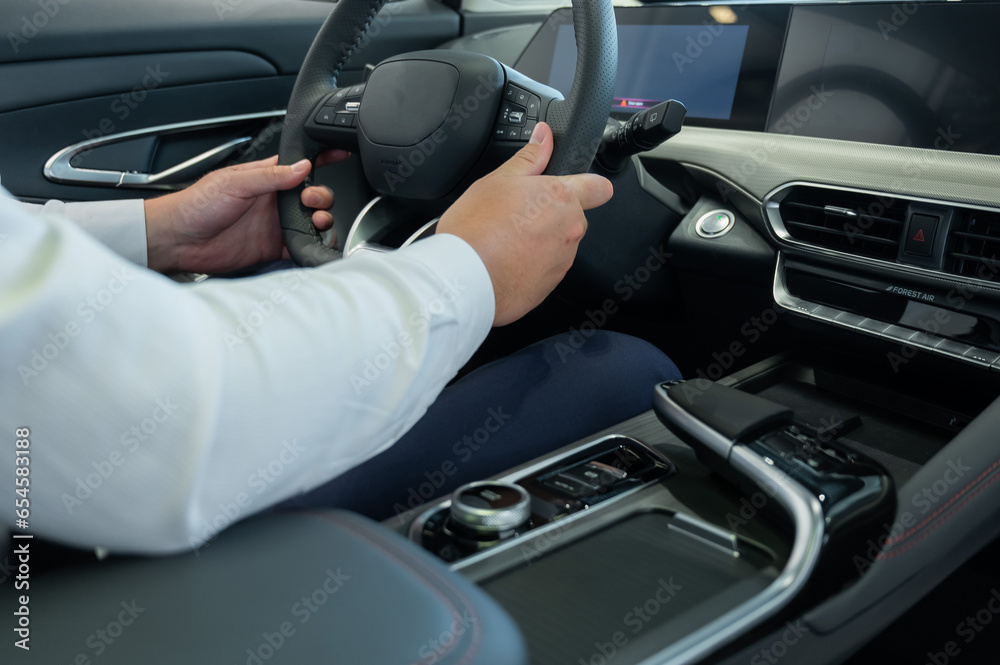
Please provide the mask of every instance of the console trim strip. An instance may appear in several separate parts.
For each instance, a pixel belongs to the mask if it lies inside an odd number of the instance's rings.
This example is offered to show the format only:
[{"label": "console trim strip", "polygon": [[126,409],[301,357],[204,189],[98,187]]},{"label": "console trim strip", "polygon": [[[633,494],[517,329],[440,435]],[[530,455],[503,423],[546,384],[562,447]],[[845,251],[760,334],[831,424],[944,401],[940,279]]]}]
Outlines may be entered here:
[{"label": "console trim strip", "polygon": [[[819,558],[825,527],[823,511],[819,500],[796,482],[741,444],[729,443],[729,466],[739,474],[753,481],[787,511],[794,525],[795,534],[788,560],[776,579],[760,593],[642,662],[638,665],[687,665],[697,662],[768,618],[791,601],[805,586]],[[699,436],[709,429],[715,439],[724,439],[721,434],[711,429],[672,400],[664,389],[658,388],[655,394],[659,404],[669,409],[674,423],[693,436]]]},{"label": "console trim strip", "polygon": [[797,314],[825,323],[928,352],[941,357],[958,360],[973,366],[1000,372],[1000,353],[961,343],[947,338],[881,321],[856,315],[830,307],[806,301],[791,294],[788,290],[785,280],[784,254],[778,252],[773,288],[773,297],[778,306]]}]

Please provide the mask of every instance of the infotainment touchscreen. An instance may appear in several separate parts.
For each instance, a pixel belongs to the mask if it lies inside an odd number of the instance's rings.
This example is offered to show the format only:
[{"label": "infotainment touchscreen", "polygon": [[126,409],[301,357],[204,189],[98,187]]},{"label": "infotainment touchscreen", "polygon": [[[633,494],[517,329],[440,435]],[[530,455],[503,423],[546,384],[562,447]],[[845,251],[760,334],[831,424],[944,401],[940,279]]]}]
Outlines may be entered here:
[{"label": "infotainment touchscreen", "polygon": [[[617,8],[619,58],[617,80],[611,111],[615,114],[629,115],[670,99],[678,99],[687,107],[687,124],[744,129],[764,130],[789,9],[787,5],[733,6],[710,6]],[[573,82],[577,54],[571,11],[559,10],[552,15],[536,35],[516,65],[520,71],[567,94]]]},{"label": "infotainment touchscreen", "polygon": [[771,132],[943,150],[1000,154],[1000,125],[997,121],[997,110],[1000,106],[1000,82],[996,32],[1000,17],[1000,4],[938,3],[814,6],[794,7],[768,128]]}]

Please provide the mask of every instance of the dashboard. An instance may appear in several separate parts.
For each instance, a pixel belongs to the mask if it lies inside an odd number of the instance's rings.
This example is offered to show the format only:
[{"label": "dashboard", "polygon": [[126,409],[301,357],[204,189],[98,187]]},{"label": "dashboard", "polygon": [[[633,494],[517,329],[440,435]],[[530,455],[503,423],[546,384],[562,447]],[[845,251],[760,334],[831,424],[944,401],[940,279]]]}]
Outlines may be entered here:
[{"label": "dashboard", "polygon": [[[668,99],[678,99],[689,109],[683,133],[645,155],[645,162],[667,161],[680,164],[710,196],[738,209],[778,253],[760,252],[761,262],[770,266],[774,301],[788,312],[898,345],[896,356],[905,359],[920,351],[1000,372],[1000,293],[994,281],[1000,270],[1000,191],[997,186],[1000,130],[991,113],[1000,101],[1000,86],[992,30],[1000,16],[1000,3],[946,3],[906,4],[778,4],[618,7],[619,74],[610,113],[622,121]],[[571,85],[576,53],[570,11],[558,10],[547,19],[521,54],[517,69],[567,94]],[[722,248],[735,256],[752,252],[731,239],[702,240],[713,260]]]},{"label": "dashboard", "polygon": [[[991,113],[1000,101],[1000,83],[994,75],[999,59],[992,46],[993,26],[1000,17],[1000,6],[992,4],[921,3],[905,7],[885,4],[694,6],[621,7],[616,10],[619,38],[619,74],[611,113],[628,116],[675,97],[688,107],[688,125],[761,131],[883,144],[1000,155],[1000,130]],[[517,69],[567,94],[571,85],[577,53],[570,10],[558,10],[551,15],[519,59]]]}]

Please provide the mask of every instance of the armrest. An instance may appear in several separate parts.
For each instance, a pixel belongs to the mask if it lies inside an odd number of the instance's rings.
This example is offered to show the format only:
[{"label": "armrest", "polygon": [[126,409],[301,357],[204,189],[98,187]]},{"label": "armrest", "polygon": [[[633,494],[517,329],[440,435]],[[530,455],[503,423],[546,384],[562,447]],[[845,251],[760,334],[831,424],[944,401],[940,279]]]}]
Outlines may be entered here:
[{"label": "armrest", "polygon": [[158,559],[112,559],[32,579],[31,614],[39,629],[30,646],[34,661],[49,663],[77,663],[78,654],[101,663],[273,665],[277,663],[458,664],[478,665],[527,663],[526,647],[516,625],[484,592],[403,538],[369,520],[343,511],[273,514],[248,520],[226,531],[198,552]]}]

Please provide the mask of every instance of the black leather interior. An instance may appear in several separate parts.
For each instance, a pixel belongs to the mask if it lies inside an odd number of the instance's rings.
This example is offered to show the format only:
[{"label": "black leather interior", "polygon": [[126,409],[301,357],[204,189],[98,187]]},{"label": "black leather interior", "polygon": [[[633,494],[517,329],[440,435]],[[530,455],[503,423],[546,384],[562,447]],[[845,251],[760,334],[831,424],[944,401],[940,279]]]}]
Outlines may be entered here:
[{"label": "black leather interior", "polygon": [[[175,665],[179,663],[265,664],[290,663],[435,663],[439,665],[516,665],[527,662],[525,646],[517,627],[491,598],[415,545],[366,519],[341,511],[271,515],[239,524],[192,553],[156,559],[113,558],[31,579],[31,604],[39,613],[37,638],[31,640],[31,663],[74,663],[80,654],[101,664]],[[5,640],[0,662],[22,662],[11,643]]]}]

